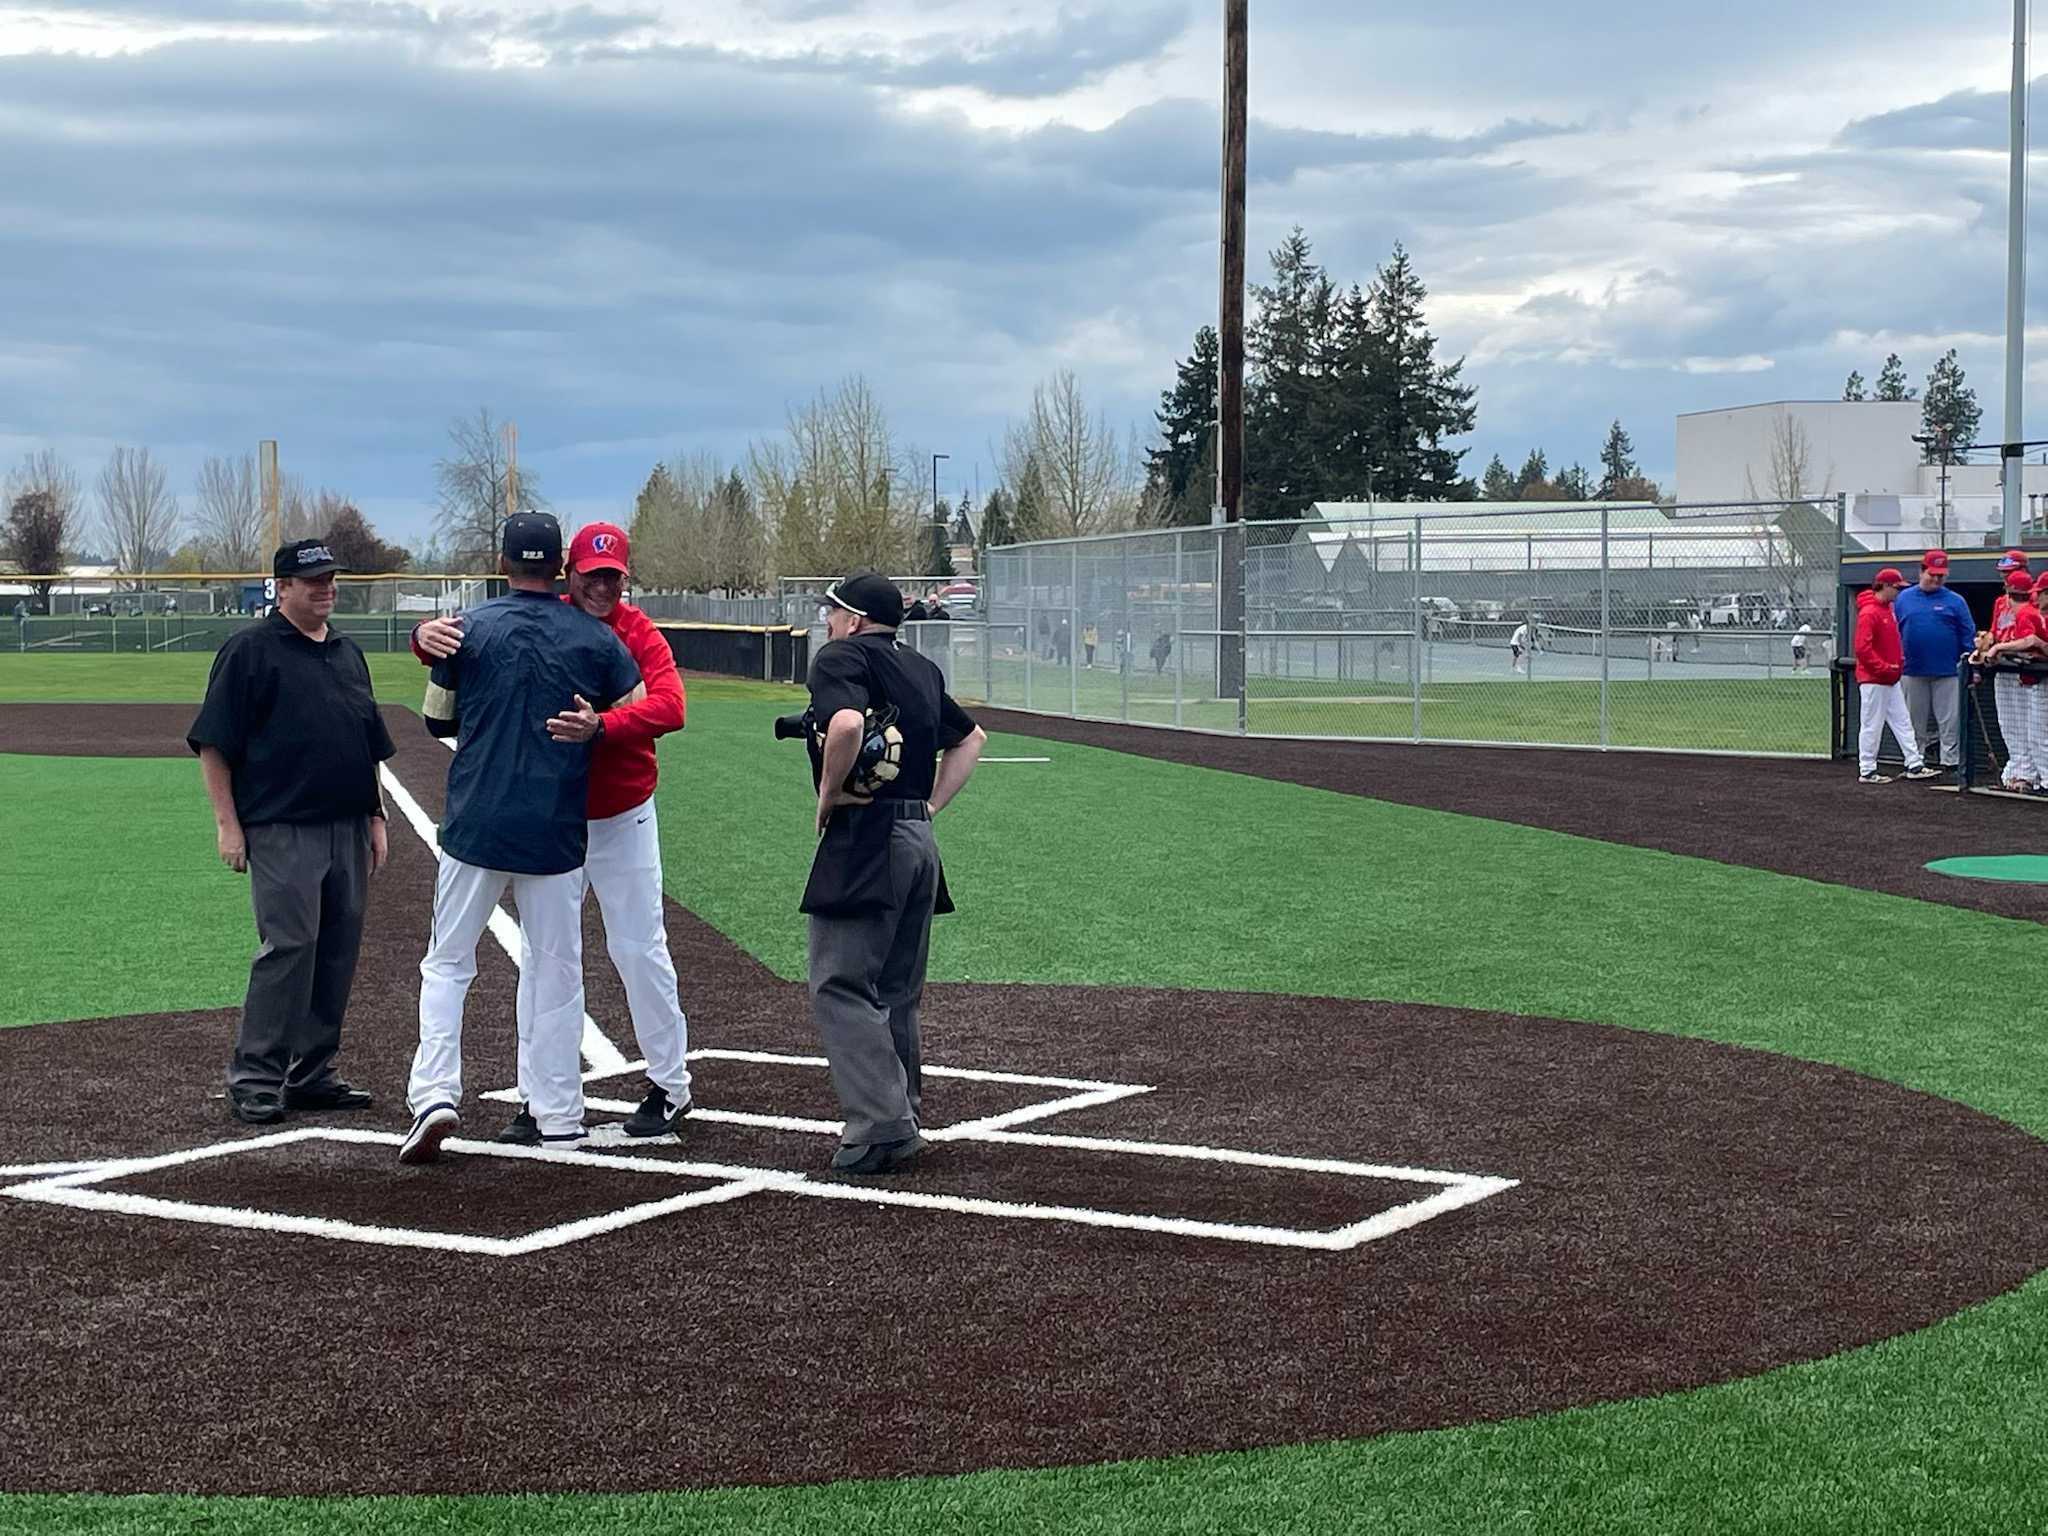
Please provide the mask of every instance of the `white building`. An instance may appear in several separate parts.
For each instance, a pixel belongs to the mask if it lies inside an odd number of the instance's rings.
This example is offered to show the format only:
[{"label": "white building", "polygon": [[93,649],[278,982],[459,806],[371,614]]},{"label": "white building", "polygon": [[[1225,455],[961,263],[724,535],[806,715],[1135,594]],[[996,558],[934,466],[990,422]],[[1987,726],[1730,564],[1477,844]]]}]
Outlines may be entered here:
[{"label": "white building", "polygon": [[[1773,500],[1793,487],[1809,498],[1847,494],[1849,536],[1865,548],[1918,547],[1934,543],[1984,544],[1995,539],[2003,525],[1999,464],[1929,465],[1913,436],[1922,430],[1921,402],[1770,401],[1737,408],[1681,414],[1677,419],[1677,499],[1684,504]],[[2022,466],[2028,520],[2037,525],[2048,508],[2048,463]]]}]

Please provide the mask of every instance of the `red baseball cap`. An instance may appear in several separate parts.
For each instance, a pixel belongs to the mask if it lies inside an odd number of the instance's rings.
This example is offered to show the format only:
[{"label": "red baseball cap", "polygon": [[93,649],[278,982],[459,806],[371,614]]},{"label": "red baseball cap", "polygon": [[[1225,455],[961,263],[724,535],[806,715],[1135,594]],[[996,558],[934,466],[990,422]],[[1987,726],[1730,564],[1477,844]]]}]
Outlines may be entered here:
[{"label": "red baseball cap", "polygon": [[2033,579],[2026,570],[2013,570],[2006,575],[2005,584],[2008,590],[2029,594],[2034,588],[2035,584]]},{"label": "red baseball cap", "polygon": [[2016,569],[2025,570],[2028,565],[2028,557],[2025,551],[2020,549],[2010,549],[1997,563],[1997,568],[2004,572]]},{"label": "red baseball cap", "polygon": [[1887,567],[1879,571],[1873,581],[1873,587],[1888,585],[1899,587],[1906,585],[1905,579],[1896,568]]},{"label": "red baseball cap", "polygon": [[629,568],[629,542],[626,533],[615,525],[603,522],[586,525],[575,534],[569,550],[568,567],[573,573],[609,569],[625,573]]},{"label": "red baseball cap", "polygon": [[1921,563],[1923,570],[1946,572],[1949,567],[1949,556],[1942,550],[1929,550],[1923,556]]}]

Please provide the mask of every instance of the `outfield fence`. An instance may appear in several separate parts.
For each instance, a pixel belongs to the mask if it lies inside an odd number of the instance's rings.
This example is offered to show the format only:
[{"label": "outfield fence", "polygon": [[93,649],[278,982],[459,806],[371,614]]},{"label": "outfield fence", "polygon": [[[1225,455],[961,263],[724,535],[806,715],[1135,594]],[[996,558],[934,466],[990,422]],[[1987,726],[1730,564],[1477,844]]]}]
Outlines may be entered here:
[{"label": "outfield fence", "polygon": [[[1829,664],[1834,657],[1841,505],[1838,500],[1808,506],[1608,507],[1424,517],[1386,514],[1225,528],[1170,529],[1019,545],[990,551],[984,587],[987,624],[978,656],[950,658],[957,674],[980,664],[980,696],[992,705],[1060,715],[1260,735],[1824,755],[1829,751]],[[1243,624],[1225,624],[1232,580],[1242,579]]]}]

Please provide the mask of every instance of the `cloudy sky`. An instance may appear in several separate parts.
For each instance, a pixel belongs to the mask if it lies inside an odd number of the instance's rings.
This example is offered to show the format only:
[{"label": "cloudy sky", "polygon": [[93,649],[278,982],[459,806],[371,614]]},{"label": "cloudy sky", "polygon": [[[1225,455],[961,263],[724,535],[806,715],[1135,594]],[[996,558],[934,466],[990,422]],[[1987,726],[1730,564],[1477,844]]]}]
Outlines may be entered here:
[{"label": "cloudy sky", "polygon": [[[654,461],[685,451],[735,457],[823,384],[864,372],[908,441],[950,456],[942,486],[991,481],[989,445],[1045,374],[1067,367],[1118,424],[1146,423],[1196,327],[1214,317],[1220,0],[597,0],[564,8],[523,0],[0,0],[0,460],[54,444],[89,478],[111,444],[150,444],[185,488],[200,458],[279,438],[287,468],[353,495],[392,537],[423,537],[448,419],[485,406],[520,423],[522,455],[573,520],[622,512]],[[1917,378],[1954,344],[1997,429],[2001,386],[2009,8],[2002,0],[1730,0],[1702,9],[1613,0],[1470,0],[1440,8],[1368,0],[1252,0],[1252,263],[1299,222],[1337,277],[1362,280],[1402,240],[1430,288],[1432,325],[1481,390],[1470,467],[1544,445],[1555,462],[1594,461],[1607,421],[1623,418],[1649,471],[1669,481],[1676,412],[1758,400],[1838,395],[1844,374],[1900,350]],[[2034,436],[2048,435],[2048,245],[2036,245],[2030,380]]]}]

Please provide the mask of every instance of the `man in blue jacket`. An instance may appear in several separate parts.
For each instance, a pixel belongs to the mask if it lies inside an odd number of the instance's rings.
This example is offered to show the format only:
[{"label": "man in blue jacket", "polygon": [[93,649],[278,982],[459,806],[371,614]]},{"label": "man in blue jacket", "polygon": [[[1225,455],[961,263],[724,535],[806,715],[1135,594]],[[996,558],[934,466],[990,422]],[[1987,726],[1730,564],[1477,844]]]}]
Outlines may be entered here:
[{"label": "man in blue jacket", "polygon": [[1894,607],[1904,646],[1904,700],[1918,738],[1929,744],[1939,735],[1942,766],[1954,771],[1961,765],[1959,659],[1974,648],[1976,628],[1965,600],[1946,588],[1950,562],[1945,552],[1931,549],[1923,557],[1918,584],[1901,592]]}]

